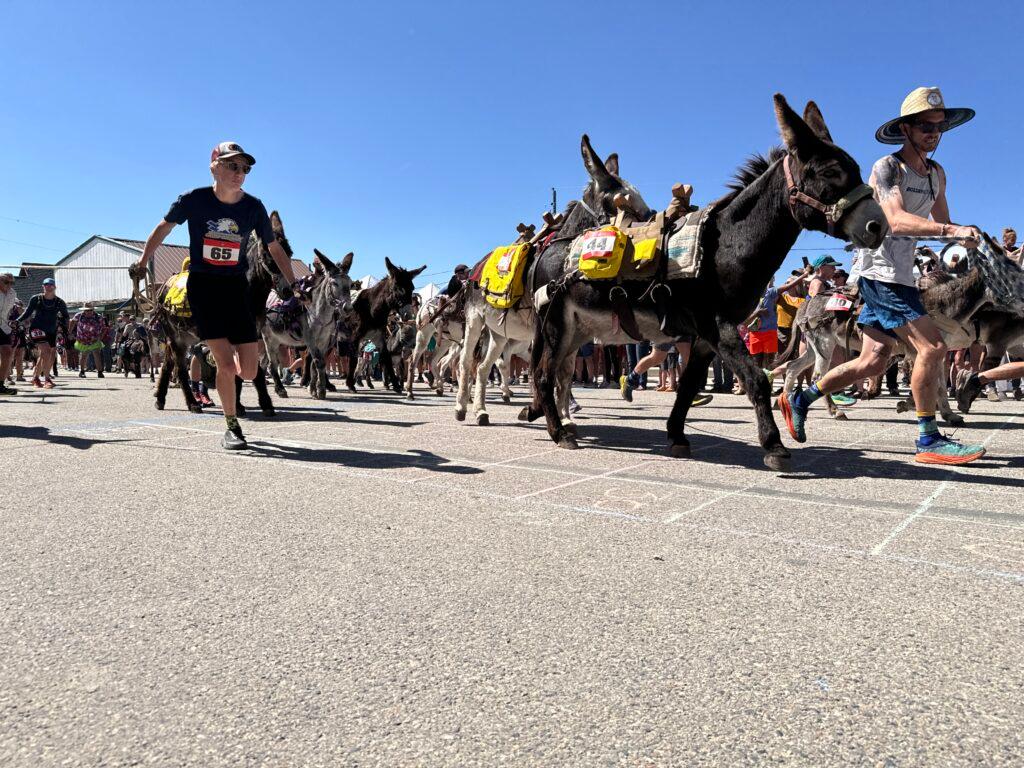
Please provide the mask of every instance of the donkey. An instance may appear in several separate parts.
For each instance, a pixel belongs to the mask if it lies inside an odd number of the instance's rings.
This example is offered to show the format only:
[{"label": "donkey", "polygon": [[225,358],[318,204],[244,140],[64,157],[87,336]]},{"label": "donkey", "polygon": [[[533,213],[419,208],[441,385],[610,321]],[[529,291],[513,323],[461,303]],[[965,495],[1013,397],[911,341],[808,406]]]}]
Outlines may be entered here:
[{"label": "donkey", "polygon": [[[469,400],[469,389],[474,380],[472,367],[477,344],[484,331],[488,332],[483,355],[476,367],[474,406],[477,424],[482,426],[489,424],[486,402],[487,373],[512,341],[530,345],[534,338],[537,320],[532,291],[539,283],[529,284],[524,295],[515,308],[506,311],[496,309],[487,302],[479,283],[472,281],[467,285],[465,337],[460,363],[459,384],[455,415],[458,421],[464,421]],[[564,213],[564,222],[556,235],[540,253],[532,256],[525,269],[529,275],[533,264],[543,260],[549,263],[564,259],[573,239],[583,232],[608,222],[618,211],[613,200],[618,194],[626,195],[636,216],[641,219],[648,219],[654,214],[635,187],[620,177],[618,155],[612,153],[604,163],[594,150],[588,137],[585,133],[581,139],[581,150],[584,166],[591,179],[582,192],[582,202],[571,202]],[[562,412],[568,419],[569,384],[560,389]]]},{"label": "donkey", "polygon": [[464,335],[465,323],[461,320],[439,317],[431,321],[431,317],[437,309],[439,296],[424,303],[416,315],[416,337],[407,375],[406,394],[408,399],[414,399],[413,386],[416,367],[425,354],[432,338],[437,340],[428,368],[433,378],[431,385],[437,395],[443,395],[443,381],[440,375],[439,362],[453,346],[462,342]]},{"label": "donkey", "polygon": [[330,352],[336,348],[339,334],[339,324],[343,316],[352,309],[350,270],[354,255],[350,251],[337,266],[319,250],[314,249],[314,278],[308,304],[305,309],[302,325],[302,340],[296,343],[306,345],[308,355],[307,360],[309,375],[309,392],[314,399],[325,400],[328,386],[326,364],[326,359]]},{"label": "donkey", "polygon": [[403,320],[409,318],[414,289],[413,280],[426,269],[426,265],[411,271],[396,266],[385,256],[388,277],[373,286],[360,291],[346,315],[346,322],[349,338],[349,367],[346,382],[349,391],[356,392],[355,381],[358,354],[362,340],[369,335],[380,351],[380,362],[385,371],[385,381],[390,381],[395,392],[401,393],[401,382],[396,376],[389,351],[385,342],[385,331],[390,313],[395,310]]},{"label": "donkey", "polygon": [[[789,468],[791,455],[782,442],[772,415],[768,380],[741,342],[737,327],[753,310],[803,228],[824,231],[862,247],[876,248],[886,233],[888,224],[853,158],[834,143],[816,103],[808,102],[802,119],[778,93],[774,97],[775,114],[785,146],[772,151],[767,158],[754,155],[739,172],[729,194],[714,203],[700,237],[704,263],[697,278],[668,280],[672,302],[690,333],[699,337],[677,389],[675,403],[666,427],[672,457],[690,457],[690,446],[685,434],[685,418],[699,386],[706,380],[709,363],[716,352],[742,381],[754,408],[766,466],[779,472]],[[562,448],[578,448],[575,437],[566,430],[555,402],[555,384],[566,385],[572,372],[575,352],[581,342],[594,336],[611,345],[630,341],[619,326],[609,298],[610,281],[579,281],[565,263],[564,251],[541,255],[535,281],[548,284],[549,305],[542,308],[530,364],[535,386],[529,417],[545,416],[550,437]],[[652,301],[643,299],[649,286],[646,281],[623,282],[641,334],[651,341],[664,343],[677,340],[663,331]]]}]

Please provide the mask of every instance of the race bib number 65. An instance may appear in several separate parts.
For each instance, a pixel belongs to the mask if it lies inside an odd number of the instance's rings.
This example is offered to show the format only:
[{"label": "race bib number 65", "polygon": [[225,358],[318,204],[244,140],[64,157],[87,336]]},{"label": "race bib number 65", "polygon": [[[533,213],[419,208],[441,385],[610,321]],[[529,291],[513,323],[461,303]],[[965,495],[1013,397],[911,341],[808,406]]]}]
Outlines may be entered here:
[{"label": "race bib number 65", "polygon": [[208,235],[203,240],[203,258],[205,263],[217,266],[238,266],[240,257],[240,242],[220,239]]}]

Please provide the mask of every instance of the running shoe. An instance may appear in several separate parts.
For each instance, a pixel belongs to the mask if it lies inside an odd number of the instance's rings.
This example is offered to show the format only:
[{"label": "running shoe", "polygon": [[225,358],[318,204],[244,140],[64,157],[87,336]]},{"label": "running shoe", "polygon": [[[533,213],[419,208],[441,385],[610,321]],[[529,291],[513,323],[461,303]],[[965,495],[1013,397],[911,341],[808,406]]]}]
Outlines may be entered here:
[{"label": "running shoe", "polygon": [[248,447],[247,442],[240,428],[226,430],[222,439],[222,447],[227,450],[241,450]]},{"label": "running shoe", "polygon": [[713,400],[713,396],[709,394],[697,394],[693,399],[691,403],[691,407],[698,407],[703,406],[709,404]]},{"label": "running shoe", "polygon": [[1013,389],[1013,394],[1014,400],[1019,401],[1024,399],[1024,393],[1019,387]]},{"label": "running shoe", "polygon": [[968,376],[960,377],[960,382],[956,391],[956,397],[958,408],[962,413],[969,413],[971,406],[982,390],[983,386],[980,381],[977,373],[972,373]]},{"label": "running shoe", "polygon": [[569,413],[574,414],[579,412],[582,410],[582,406],[578,403],[574,397],[570,396]]},{"label": "running shoe", "polygon": [[850,406],[856,404],[857,400],[843,393],[832,393],[830,396],[835,405],[842,407]]},{"label": "running shoe", "polygon": [[101,369],[99,372],[98,370],[97,377],[100,378],[104,378],[104,373]]},{"label": "running shoe", "polygon": [[0,395],[6,395],[10,396],[18,394],[18,390],[14,388],[9,387],[4,384],[0,384]]},{"label": "running shoe", "polygon": [[808,409],[799,399],[798,393],[793,393],[788,396],[784,394],[779,397],[777,403],[786,423],[790,435],[798,442],[802,443],[806,442],[805,423]]},{"label": "running shoe", "polygon": [[86,375],[84,370],[79,370],[78,377],[81,378],[86,378]]},{"label": "running shoe", "polygon": [[620,376],[619,383],[620,393],[623,399],[631,403],[633,399],[633,392],[634,388],[630,383],[627,375]]},{"label": "running shoe", "polygon": [[922,443],[923,438],[917,438],[915,462],[929,464],[956,465],[965,464],[977,460],[985,455],[986,449],[981,445],[964,444],[956,440],[948,438],[940,433],[936,433],[928,439],[928,445]]},{"label": "running shoe", "polygon": [[998,391],[994,385],[988,385],[988,389],[986,391],[986,396],[989,401],[994,402],[1000,402],[1006,400],[1002,393]]},{"label": "running shoe", "polygon": [[46,389],[51,389],[55,388],[55,385],[51,378],[47,377],[43,383],[42,387]]},{"label": "running shoe", "polygon": [[38,378],[34,378],[33,377],[32,382],[33,387],[38,389],[43,387],[42,381]]}]

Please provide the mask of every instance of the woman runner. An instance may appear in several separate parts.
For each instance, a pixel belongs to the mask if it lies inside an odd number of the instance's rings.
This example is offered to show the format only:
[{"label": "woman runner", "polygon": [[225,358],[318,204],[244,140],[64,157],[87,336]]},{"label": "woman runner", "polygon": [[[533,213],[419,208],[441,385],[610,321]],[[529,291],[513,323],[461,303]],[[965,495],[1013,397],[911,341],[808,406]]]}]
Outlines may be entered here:
[{"label": "woman runner", "polygon": [[260,200],[244,192],[241,187],[256,160],[235,142],[222,142],[213,149],[209,166],[214,186],[197,188],[180,196],[149,237],[135,271],[140,275],[157,248],[177,224],[188,223],[190,256],[187,286],[188,301],[200,338],[210,348],[217,364],[216,384],[227,426],[221,445],[228,450],[245,449],[247,444],[236,416],[235,375],[251,381],[256,375],[258,363],[258,333],[249,303],[247,275],[247,247],[253,232],[263,242],[290,287],[295,283],[291,262],[274,236],[266,209]]}]

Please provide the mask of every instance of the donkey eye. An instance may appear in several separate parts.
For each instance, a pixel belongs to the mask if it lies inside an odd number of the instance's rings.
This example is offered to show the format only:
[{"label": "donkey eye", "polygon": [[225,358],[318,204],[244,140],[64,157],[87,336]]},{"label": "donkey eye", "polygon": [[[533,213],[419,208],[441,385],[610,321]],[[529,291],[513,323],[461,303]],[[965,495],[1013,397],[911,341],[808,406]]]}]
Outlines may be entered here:
[{"label": "donkey eye", "polygon": [[828,168],[823,170],[821,174],[823,178],[830,179],[838,179],[841,174],[837,169],[833,168]]}]

